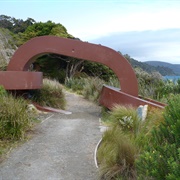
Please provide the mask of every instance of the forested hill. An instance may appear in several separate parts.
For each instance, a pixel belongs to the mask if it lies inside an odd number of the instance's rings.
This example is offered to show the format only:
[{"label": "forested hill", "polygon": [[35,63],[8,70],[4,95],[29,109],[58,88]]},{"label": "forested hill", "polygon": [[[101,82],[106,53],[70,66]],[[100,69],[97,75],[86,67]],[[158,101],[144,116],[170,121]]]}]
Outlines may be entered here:
[{"label": "forested hill", "polygon": [[171,75],[178,75],[178,73],[173,69],[169,66],[162,66],[164,65],[154,66],[153,64],[149,64],[145,62],[141,62],[134,59],[129,56],[130,55],[125,54],[124,57],[129,61],[133,68],[139,67],[140,68],[145,71],[149,73],[156,71],[160,73],[162,76]]},{"label": "forested hill", "polygon": [[146,64],[156,67],[156,68],[163,67],[172,69],[173,71],[176,75],[180,75],[180,64],[173,64],[164,62],[156,61],[149,61],[145,62]]}]

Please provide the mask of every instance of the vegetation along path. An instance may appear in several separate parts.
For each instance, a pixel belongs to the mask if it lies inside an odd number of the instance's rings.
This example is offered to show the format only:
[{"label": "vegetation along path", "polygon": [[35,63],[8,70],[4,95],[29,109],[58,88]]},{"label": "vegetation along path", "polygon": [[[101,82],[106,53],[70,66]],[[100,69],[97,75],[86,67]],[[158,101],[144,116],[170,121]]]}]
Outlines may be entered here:
[{"label": "vegetation along path", "polygon": [[0,166],[0,180],[14,180],[18,179],[29,180],[41,180],[39,179],[47,180],[51,179],[66,180],[97,180],[97,170],[94,161],[94,153],[95,147],[101,137],[101,134],[99,128],[100,107],[92,103],[85,100],[81,97],[72,93],[66,92],[66,98],[68,103],[67,110],[72,112],[72,114],[48,114],[49,118],[44,119],[35,129],[33,138],[21,146],[13,150],[8,157]]}]

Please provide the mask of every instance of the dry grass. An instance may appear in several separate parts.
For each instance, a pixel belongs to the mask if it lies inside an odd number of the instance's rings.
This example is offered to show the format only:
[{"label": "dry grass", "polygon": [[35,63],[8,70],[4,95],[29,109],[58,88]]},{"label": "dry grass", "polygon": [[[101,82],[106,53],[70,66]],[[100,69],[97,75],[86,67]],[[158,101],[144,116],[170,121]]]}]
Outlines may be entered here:
[{"label": "dry grass", "polygon": [[32,100],[43,106],[47,106],[56,108],[65,109],[66,103],[65,99],[65,95],[63,91],[63,86],[57,81],[56,80],[44,79],[43,81],[43,85],[42,89],[38,90],[34,92]]}]

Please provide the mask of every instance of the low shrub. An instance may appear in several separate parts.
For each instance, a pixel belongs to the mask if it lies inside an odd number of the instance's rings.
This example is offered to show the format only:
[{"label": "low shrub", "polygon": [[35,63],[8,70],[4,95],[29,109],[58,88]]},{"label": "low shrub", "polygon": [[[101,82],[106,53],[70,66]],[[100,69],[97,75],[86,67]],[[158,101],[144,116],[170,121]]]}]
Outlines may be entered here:
[{"label": "low shrub", "polygon": [[149,108],[147,115],[147,116],[145,121],[141,121],[138,127],[138,132],[136,137],[135,140],[136,143],[141,150],[143,150],[144,146],[149,143],[150,138],[151,136],[151,132],[153,128],[158,127],[163,121],[164,123],[164,119],[163,114],[164,110],[163,109],[153,108],[149,107],[148,110]]},{"label": "low shrub", "polygon": [[44,79],[43,82],[43,87],[39,90],[34,91],[32,98],[32,100],[43,106],[47,106],[57,108],[65,109],[66,102],[65,99],[65,95],[63,91],[63,86],[57,81],[56,80]]},{"label": "low shrub", "polygon": [[79,94],[82,94],[82,91],[84,87],[85,83],[85,78],[68,78],[70,79],[66,79],[65,84],[66,87],[70,89],[71,89]]},{"label": "low shrub", "polygon": [[164,117],[165,120],[157,127],[154,127],[152,131],[151,132],[151,136],[150,140],[146,146],[145,145],[144,150],[139,157],[136,162],[136,166],[138,171],[138,175],[142,180],[142,178],[161,179],[179,179],[180,177],[180,130],[180,102],[180,95],[178,95],[170,100],[167,107],[165,108]]},{"label": "low shrub", "polygon": [[67,80],[66,81],[65,85],[67,86],[65,87],[71,88],[71,89],[79,94],[83,95],[86,99],[91,100],[89,101],[97,102],[103,85],[105,82],[102,80],[96,77],[79,77],[77,78],[71,78]]}]

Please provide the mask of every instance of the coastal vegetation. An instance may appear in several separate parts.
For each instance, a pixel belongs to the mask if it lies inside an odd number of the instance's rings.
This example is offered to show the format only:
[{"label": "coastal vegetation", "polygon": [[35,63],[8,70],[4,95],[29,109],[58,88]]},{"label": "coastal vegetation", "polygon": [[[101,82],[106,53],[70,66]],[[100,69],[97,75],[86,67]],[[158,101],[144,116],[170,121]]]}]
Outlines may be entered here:
[{"label": "coastal vegetation", "polygon": [[[102,107],[102,123],[109,128],[103,135],[102,141],[99,147],[97,156],[100,174],[100,178],[105,180],[130,179],[179,179],[180,157],[180,79],[176,81],[166,80],[162,79],[164,75],[174,75],[178,74],[168,67],[157,66],[157,67],[140,62],[125,54],[124,56],[132,66],[135,72],[138,81],[139,91],[139,95],[166,103],[166,108],[162,110],[148,107],[147,117],[143,121],[136,108],[130,107],[125,107],[117,105],[110,111]],[[97,103],[102,88],[104,84],[120,88],[120,85],[115,74],[107,67],[100,64],[86,61],[82,59],[78,59],[55,54],[46,54],[36,59],[33,65],[33,71],[42,71],[44,75],[43,86],[41,90],[27,91],[25,100],[22,96],[12,96],[13,93],[0,86],[0,157],[11,147],[18,142],[25,140],[27,137],[27,133],[38,121],[38,117],[28,110],[28,104],[34,101],[43,106],[49,106],[64,109],[66,104],[65,99],[64,89],[69,89],[78,93],[90,100]],[[29,17],[27,20],[18,19],[4,15],[0,15],[0,32],[3,38],[0,39],[3,48],[0,52],[0,70],[5,70],[8,63],[7,59],[11,57],[15,49],[29,40],[34,37],[46,35],[52,35],[61,37],[74,39],[80,41],[80,39],[73,37],[61,23],[57,24],[51,21],[44,22],[37,22]],[[6,49],[13,49],[10,54]]]},{"label": "coastal vegetation", "polygon": [[31,101],[33,101],[37,103],[42,106],[46,106],[55,108],[64,109],[65,109],[66,104],[64,91],[63,90],[63,86],[56,80],[51,80],[46,78],[44,79],[43,80],[43,85],[41,89],[39,90],[31,91]]},{"label": "coastal vegetation", "polygon": [[36,124],[40,122],[39,117],[39,113],[42,113],[35,109],[29,108],[29,105],[34,102],[35,102],[43,106],[49,106],[64,109],[66,104],[65,97],[62,85],[57,82],[56,80],[44,79],[42,89],[34,91],[27,91],[23,92],[20,96],[15,93],[17,92],[9,92],[5,90],[1,85],[0,88],[0,163],[4,158],[5,154],[13,147],[22,142],[30,138],[29,133]]}]

